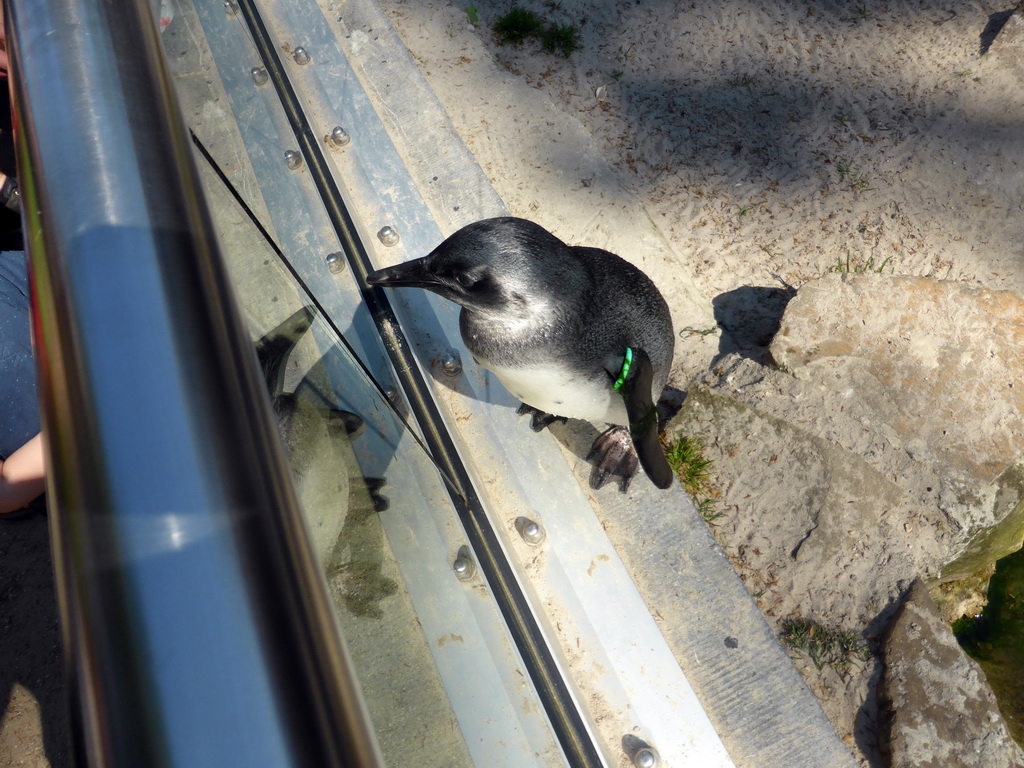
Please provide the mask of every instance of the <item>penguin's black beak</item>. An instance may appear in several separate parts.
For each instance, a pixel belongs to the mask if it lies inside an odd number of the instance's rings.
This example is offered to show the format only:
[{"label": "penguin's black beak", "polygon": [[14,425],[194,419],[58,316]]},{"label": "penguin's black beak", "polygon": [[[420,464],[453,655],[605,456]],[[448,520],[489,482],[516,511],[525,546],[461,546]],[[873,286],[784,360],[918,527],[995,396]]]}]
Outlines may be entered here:
[{"label": "penguin's black beak", "polygon": [[436,276],[428,270],[425,257],[406,262],[390,267],[374,271],[367,276],[367,282],[371,285],[390,287],[417,287],[431,289],[437,286],[439,282]]}]

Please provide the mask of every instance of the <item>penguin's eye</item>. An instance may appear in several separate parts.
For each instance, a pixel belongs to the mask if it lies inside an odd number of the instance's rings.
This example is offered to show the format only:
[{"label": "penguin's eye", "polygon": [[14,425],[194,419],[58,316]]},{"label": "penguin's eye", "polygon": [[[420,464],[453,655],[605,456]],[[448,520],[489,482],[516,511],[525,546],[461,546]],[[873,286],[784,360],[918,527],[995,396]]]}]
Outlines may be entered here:
[{"label": "penguin's eye", "polygon": [[469,288],[478,281],[467,273],[463,272],[457,272],[453,274],[455,279],[461,286]]}]

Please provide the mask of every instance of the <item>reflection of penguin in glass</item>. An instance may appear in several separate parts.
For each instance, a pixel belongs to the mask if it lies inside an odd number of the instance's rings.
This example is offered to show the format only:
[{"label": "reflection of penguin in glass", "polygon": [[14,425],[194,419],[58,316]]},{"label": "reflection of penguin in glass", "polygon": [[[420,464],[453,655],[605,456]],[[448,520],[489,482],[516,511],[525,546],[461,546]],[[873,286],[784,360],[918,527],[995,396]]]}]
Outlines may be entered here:
[{"label": "reflection of penguin in glass", "polygon": [[598,488],[610,474],[623,477],[623,491],[636,470],[637,457],[656,487],[668,488],[673,475],[659,443],[656,403],[667,380],[672,360],[674,336],[668,306],[650,279],[636,267],[608,251],[585,247],[570,247],[535,223],[507,216],[476,222],[457,231],[427,256],[373,273],[367,278],[372,285],[423,287],[461,305],[460,326],[463,340],[479,364],[495,373],[505,387],[533,411],[533,427],[539,430],[559,416],[615,424],[596,440],[590,456],[598,456],[592,482]]}]

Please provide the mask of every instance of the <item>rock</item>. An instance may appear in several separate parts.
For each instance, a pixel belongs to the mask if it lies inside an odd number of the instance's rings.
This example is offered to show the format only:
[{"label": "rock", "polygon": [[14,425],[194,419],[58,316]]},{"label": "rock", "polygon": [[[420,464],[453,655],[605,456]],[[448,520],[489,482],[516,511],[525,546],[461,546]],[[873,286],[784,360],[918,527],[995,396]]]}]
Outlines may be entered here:
[{"label": "rock", "polygon": [[[931,476],[924,486],[955,529],[950,561],[943,570],[942,580],[963,578],[1020,546],[1024,528],[1024,384],[1018,379],[1024,368],[1024,297],[1009,291],[996,292],[929,278],[834,274],[804,285],[789,305],[769,350],[772,360],[799,380],[816,383],[830,392],[836,404],[847,404],[860,432],[873,435],[882,449],[913,458],[912,465],[865,455],[866,461],[904,485],[919,486],[920,468]],[[857,453],[856,436],[838,435],[839,444]]]},{"label": "rock", "polygon": [[[920,465],[877,428],[865,429],[875,380],[855,375],[839,393],[826,382],[804,381],[735,352],[720,360],[706,376],[691,385],[677,418],[665,429],[670,440],[684,434],[702,438],[707,458],[712,459],[724,517],[716,522],[716,533],[725,550],[755,573],[769,572],[780,582],[763,593],[762,604],[767,608],[778,591],[780,617],[800,606],[834,622],[880,623],[879,633],[888,616],[876,619],[880,610],[894,601],[918,574],[934,581],[957,550],[959,533],[937,504],[941,477],[933,467]],[[815,588],[825,573],[829,590]],[[814,598],[803,594],[810,587]]]},{"label": "rock", "polygon": [[[881,606],[895,603],[904,589],[920,572],[936,573],[947,550],[943,538],[909,523],[906,511],[918,509],[915,500],[904,489],[860,458],[803,429],[798,418],[789,423],[715,389],[699,385],[691,387],[676,420],[665,430],[670,441],[683,434],[700,438],[713,465],[722,516],[714,522],[716,536],[734,562],[742,563],[741,575],[770,616],[813,615],[862,630],[875,619]],[[874,634],[880,634],[888,615],[878,625]],[[787,378],[783,373],[765,371],[766,375]],[[750,360],[740,370],[757,367]]]},{"label": "rock", "polygon": [[[861,459],[803,428],[810,421],[791,411],[789,421],[767,414],[765,406],[790,401],[781,388],[791,384],[807,387],[786,374],[733,355],[722,362],[718,376],[690,387],[679,414],[665,430],[669,441],[684,435],[702,440],[705,458],[712,459],[717,497],[712,531],[769,622],[779,633],[782,620],[792,616],[817,619],[825,624],[870,635],[880,635],[900,594],[919,572],[937,573],[945,551],[941,526],[906,525],[916,507],[912,495]],[[852,665],[842,676],[828,666],[822,668],[796,657],[796,665],[819,700],[840,737],[874,759],[879,757],[873,681],[876,663]]]},{"label": "rock", "polygon": [[921,581],[915,581],[883,638],[883,659],[885,670],[880,692],[880,706],[886,728],[892,768],[1019,768],[1024,765],[1024,752],[1011,738],[992,692],[979,666],[962,651]]},{"label": "rock", "polygon": [[[761,332],[737,333],[708,372],[690,385],[680,412],[666,430],[669,440],[683,435],[701,437],[718,485],[713,532],[771,623],[796,615],[873,638],[879,636],[912,580],[919,576],[932,585],[974,574],[1020,544],[1024,513],[1021,498],[1024,385],[1016,381],[1024,366],[1024,303],[1019,296],[919,278],[836,274],[804,285],[786,307],[769,352],[781,368],[765,365]],[[796,661],[840,735],[871,756],[875,734],[874,665],[852,666],[844,675]],[[729,309],[729,301],[717,301],[716,309]],[[957,608],[970,605],[957,596]]]}]

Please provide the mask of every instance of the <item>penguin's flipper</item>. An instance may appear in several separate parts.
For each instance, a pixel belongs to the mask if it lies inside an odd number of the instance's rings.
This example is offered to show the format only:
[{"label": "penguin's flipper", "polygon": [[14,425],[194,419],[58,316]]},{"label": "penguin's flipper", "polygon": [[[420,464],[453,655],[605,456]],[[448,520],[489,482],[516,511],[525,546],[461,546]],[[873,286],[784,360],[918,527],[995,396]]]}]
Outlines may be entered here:
[{"label": "penguin's flipper", "polygon": [[531,429],[535,432],[540,432],[554,422],[559,421],[563,423],[567,423],[567,418],[554,415],[530,406],[523,402],[517,410],[517,414],[522,415],[528,414],[531,415]]},{"label": "penguin's flipper", "polygon": [[658,412],[651,396],[653,377],[653,367],[647,354],[641,348],[633,348],[632,362],[619,390],[624,399],[629,423],[630,435],[641,465],[655,486],[662,489],[668,488],[672,483],[674,473],[667,461],[660,443],[658,433]]},{"label": "penguin's flipper", "polygon": [[636,475],[638,464],[637,454],[632,444],[629,430],[623,426],[612,426],[596,438],[586,458],[587,462],[594,459],[589,485],[595,490],[601,488],[610,477],[618,477],[620,481],[620,491],[625,494],[632,479]]}]

